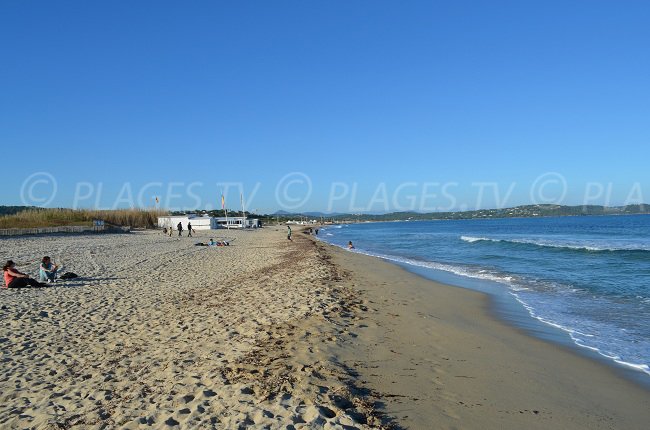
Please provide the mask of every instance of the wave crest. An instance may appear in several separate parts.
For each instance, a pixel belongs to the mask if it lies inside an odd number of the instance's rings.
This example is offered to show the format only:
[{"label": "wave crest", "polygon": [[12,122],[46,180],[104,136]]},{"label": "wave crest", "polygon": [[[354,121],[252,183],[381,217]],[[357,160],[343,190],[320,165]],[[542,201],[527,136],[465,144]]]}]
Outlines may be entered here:
[{"label": "wave crest", "polygon": [[593,243],[567,242],[563,242],[541,239],[514,239],[465,236],[460,237],[461,240],[469,243],[484,242],[496,242],[531,245],[541,247],[565,249],[585,251],[596,252],[650,252],[650,245],[638,244],[634,244],[626,245],[622,244],[602,245],[597,245]]}]

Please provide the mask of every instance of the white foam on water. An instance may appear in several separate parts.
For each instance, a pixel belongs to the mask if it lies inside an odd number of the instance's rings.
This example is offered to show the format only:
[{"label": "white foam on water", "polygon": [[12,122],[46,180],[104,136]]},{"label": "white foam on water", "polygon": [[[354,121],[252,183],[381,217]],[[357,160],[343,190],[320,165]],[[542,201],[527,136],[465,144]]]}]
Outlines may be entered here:
[{"label": "white foam on water", "polygon": [[632,243],[621,241],[616,242],[610,241],[609,242],[592,240],[573,240],[573,241],[554,239],[524,238],[520,239],[516,238],[496,238],[468,236],[463,235],[459,237],[463,241],[471,243],[480,242],[497,242],[520,244],[528,244],[543,247],[571,249],[573,250],[600,251],[650,251],[650,243]]},{"label": "white foam on water", "polygon": [[462,236],[461,235],[461,240],[472,243],[474,242],[483,241],[496,241],[498,242],[502,240],[499,240],[482,237]]},{"label": "white foam on water", "polygon": [[[591,350],[619,364],[645,373],[650,375],[650,369],[648,365],[623,361],[620,357],[607,354],[597,347],[585,343],[581,338],[597,339],[594,334],[587,333],[538,315],[536,309],[519,296],[518,292],[532,291],[525,281],[513,275],[496,273],[482,268],[478,269],[428,261],[424,261],[389,255],[357,249],[349,250],[350,251],[403,264],[448,272],[457,275],[470,278],[487,280],[499,283],[508,287],[510,294],[524,307],[531,317],[543,323],[568,333],[573,342],[577,346]],[[578,293],[579,289],[564,286],[548,285],[544,284],[543,286],[553,288],[556,292],[560,287],[562,293]],[[462,236],[469,242],[487,239],[479,238]],[[344,245],[339,247],[347,249]]]},{"label": "white foam on water", "polygon": [[525,302],[515,293],[511,293],[520,304],[529,312],[530,316],[543,323],[568,333],[573,342],[576,346],[590,350],[621,365],[650,375],[650,367],[646,364],[633,363],[622,360],[620,356],[605,353],[600,348],[586,344],[579,336],[595,339],[595,335],[586,333],[580,331],[552,321],[537,315],[536,314],[534,308]]}]

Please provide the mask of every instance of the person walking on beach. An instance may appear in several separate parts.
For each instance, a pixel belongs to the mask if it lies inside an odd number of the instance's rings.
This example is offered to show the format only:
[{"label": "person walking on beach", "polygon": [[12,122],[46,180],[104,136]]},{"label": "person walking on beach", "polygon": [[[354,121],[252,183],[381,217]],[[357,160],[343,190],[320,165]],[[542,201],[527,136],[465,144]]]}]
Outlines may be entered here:
[{"label": "person walking on beach", "polygon": [[178,234],[179,238],[182,234],[183,226],[182,228],[182,224],[180,221],[177,226],[178,232]]},{"label": "person walking on beach", "polygon": [[288,227],[287,236],[287,238],[288,240],[292,240],[291,236],[292,234],[291,228],[290,226],[286,226]]},{"label": "person walking on beach", "polygon": [[27,275],[19,271],[15,268],[15,264],[12,260],[8,260],[3,267],[4,283],[4,288],[11,288],[40,287],[47,287],[47,284],[41,283]]},{"label": "person walking on beach", "polygon": [[169,237],[172,237],[173,230],[173,226],[170,226],[169,229]]},{"label": "person walking on beach", "polygon": [[188,222],[188,237],[192,237],[192,226],[190,222]]}]

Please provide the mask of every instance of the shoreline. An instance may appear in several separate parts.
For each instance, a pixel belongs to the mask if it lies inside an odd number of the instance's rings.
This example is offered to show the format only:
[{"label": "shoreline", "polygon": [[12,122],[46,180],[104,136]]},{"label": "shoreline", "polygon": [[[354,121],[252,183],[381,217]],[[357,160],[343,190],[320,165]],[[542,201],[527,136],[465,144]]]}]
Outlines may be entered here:
[{"label": "shoreline", "polygon": [[[604,363],[622,372],[625,376],[650,390],[650,373],[647,362],[647,341],[640,318],[648,316],[642,277],[626,278],[633,270],[628,268],[618,277],[614,269],[590,274],[568,272],[564,275],[541,272],[535,267],[520,266],[515,257],[503,262],[502,249],[491,249],[495,254],[487,257],[501,259],[496,265],[480,260],[476,253],[481,252],[478,244],[471,250],[453,245],[453,259],[445,259],[444,255],[428,256],[422,249],[410,251],[399,246],[399,252],[392,252],[379,242],[373,243],[373,236],[364,241],[363,231],[377,232],[383,228],[370,228],[350,230],[351,238],[363,244],[361,249],[355,249],[354,252],[380,259],[431,281],[488,294],[494,302],[494,312],[496,317],[532,336],[570,347],[579,354]],[[584,239],[585,244],[561,243],[532,239],[508,239],[486,237],[480,232],[456,232],[461,240],[467,242],[506,242],[508,246],[531,245],[525,252],[536,252],[535,259],[543,252],[559,252],[558,248],[584,260],[611,259],[620,252],[633,253],[647,251],[644,244],[627,247],[616,242],[601,244]],[[603,305],[607,300],[595,293],[593,302],[587,300],[592,285],[601,286],[624,285],[628,283],[639,302],[637,310],[630,305],[625,306],[616,300],[617,296],[611,299],[612,309],[618,304],[619,315],[610,316],[610,310]],[[346,230],[330,230],[326,227],[323,231],[331,231],[318,240],[346,250],[345,243],[340,241]],[[446,235],[441,246],[452,246]],[[544,288],[554,291],[554,295],[540,293]],[[569,291],[554,290],[556,285]],[[420,231],[414,227],[403,231]],[[463,253],[469,253],[469,258],[464,258]],[[566,303],[562,298],[566,292]]]},{"label": "shoreline", "polygon": [[578,346],[569,347],[535,337],[521,328],[515,327],[498,317],[488,294],[436,282],[376,257],[350,252],[323,241],[316,241],[333,256],[333,261],[352,274],[351,284],[375,310],[369,316],[374,328],[364,330],[365,336],[355,337],[355,344],[341,349],[340,355],[359,364],[360,377],[371,389],[380,393],[385,406],[382,410],[407,428],[425,428],[433,422],[437,428],[557,428],[644,428],[650,420],[650,392],[645,386],[624,376],[622,370],[601,360],[595,360],[575,350]]},{"label": "shoreline", "polygon": [[[151,230],[121,235],[60,235],[46,242],[37,237],[3,238],[5,257],[14,259],[25,272],[40,255],[48,254],[82,277],[44,289],[1,290],[0,325],[3,366],[0,370],[0,424],[5,428],[102,428],[148,429],[239,428],[302,429],[310,428],[379,429],[479,428],[483,429],[560,428],[643,428],[650,418],[649,393],[618,376],[611,369],[548,342],[535,339],[493,317],[488,295],[431,281],[385,261],[341,249],[297,231],[290,243],[283,228],[270,227],[254,231],[197,231],[195,237],[167,237]],[[228,235],[231,247],[193,246],[222,234]]]},{"label": "shoreline", "polygon": [[[356,254],[378,259],[428,281],[454,288],[458,288],[486,295],[490,301],[489,311],[494,318],[523,333],[528,336],[563,347],[576,354],[606,365],[619,373],[621,377],[650,390],[650,375],[635,364],[617,361],[613,358],[603,354],[597,349],[576,343],[570,335],[570,332],[555,325],[544,321],[531,315],[526,308],[524,303],[515,297],[501,290],[502,286],[494,281],[474,279],[475,278],[459,279],[457,284],[455,278],[462,278],[461,275],[451,274],[441,271],[436,271],[442,274],[441,278],[448,278],[449,280],[436,279],[428,273],[431,269],[420,268],[379,256],[360,252]],[[322,242],[346,251],[346,249],[322,240]]]}]

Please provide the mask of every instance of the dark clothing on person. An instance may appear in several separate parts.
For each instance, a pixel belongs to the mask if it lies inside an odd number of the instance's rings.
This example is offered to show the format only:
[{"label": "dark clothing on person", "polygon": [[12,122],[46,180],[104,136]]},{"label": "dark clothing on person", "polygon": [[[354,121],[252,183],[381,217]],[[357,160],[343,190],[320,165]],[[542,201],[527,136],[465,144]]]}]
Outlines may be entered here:
[{"label": "dark clothing on person", "polygon": [[178,236],[181,236],[182,234],[182,229],[183,231],[182,224],[180,221],[177,226],[178,232]]},{"label": "dark clothing on person", "polygon": [[32,278],[15,278],[6,286],[9,288],[21,288],[32,287],[37,288],[44,287],[48,287],[48,285],[44,283],[41,283],[36,280]]},{"label": "dark clothing on person", "polygon": [[191,237],[192,235],[192,228],[191,223],[188,223],[188,237]]}]

